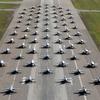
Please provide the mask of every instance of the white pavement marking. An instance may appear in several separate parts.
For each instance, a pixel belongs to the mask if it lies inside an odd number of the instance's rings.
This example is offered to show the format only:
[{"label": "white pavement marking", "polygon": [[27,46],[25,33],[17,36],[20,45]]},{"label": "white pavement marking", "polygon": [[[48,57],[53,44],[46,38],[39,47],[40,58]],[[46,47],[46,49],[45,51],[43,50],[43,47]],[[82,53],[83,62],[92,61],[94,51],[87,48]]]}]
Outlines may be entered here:
[{"label": "white pavement marking", "polygon": [[31,44],[29,44],[29,49],[31,49]]},{"label": "white pavement marking", "polygon": [[[34,91],[34,84],[30,84],[29,87],[28,93],[27,100],[33,100],[34,97],[34,100],[37,100],[37,96],[34,96],[33,89]],[[36,68],[32,68],[31,71],[30,77],[31,76],[33,78],[37,77],[36,76],[36,72],[35,74],[36,71]],[[34,59],[34,54],[32,58]],[[35,93],[35,95],[36,95],[36,94]]]},{"label": "white pavement marking", "polygon": [[[13,88],[16,80],[16,75],[14,75],[12,85],[11,85]],[[20,68],[19,67],[19,65],[21,61],[19,60],[17,64],[16,69]],[[11,95],[9,95],[8,100],[11,100]],[[20,53],[22,56],[23,50],[22,48]],[[25,39],[24,42],[22,43],[25,43]]]},{"label": "white pavement marking", "polygon": [[[81,76],[80,75],[78,76],[81,87],[83,87],[84,86],[82,82]],[[76,61],[74,60],[75,66],[77,70],[78,68],[78,66]],[[74,50],[71,50],[72,55],[75,55]],[[84,94],[84,100],[87,100],[87,98]],[[68,40],[69,44],[71,44],[70,40]],[[67,28],[65,25],[65,30]],[[68,33],[67,34],[68,36]]]},{"label": "white pavement marking", "polygon": [[[15,82],[16,78],[16,75],[14,75],[13,81],[11,86],[14,87]],[[17,67],[16,68],[18,69],[20,63],[20,59],[17,64]],[[11,100],[11,95],[9,95],[8,100]],[[22,49],[20,54],[24,53],[23,52],[23,51]]]}]

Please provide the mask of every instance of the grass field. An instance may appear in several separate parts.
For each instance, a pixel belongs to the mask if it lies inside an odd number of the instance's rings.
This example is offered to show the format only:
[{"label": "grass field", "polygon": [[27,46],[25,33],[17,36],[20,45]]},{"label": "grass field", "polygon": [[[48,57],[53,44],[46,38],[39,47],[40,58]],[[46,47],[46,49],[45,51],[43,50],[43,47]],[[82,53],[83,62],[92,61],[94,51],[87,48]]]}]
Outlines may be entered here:
[{"label": "grass field", "polygon": [[92,9],[95,10],[93,9],[97,10],[95,9],[100,10],[100,0],[72,0],[72,1],[74,5],[77,9],[90,9],[88,10]]},{"label": "grass field", "polygon": [[20,5],[16,4],[2,4],[4,3],[0,4],[0,9],[13,9],[18,7]]},{"label": "grass field", "polygon": [[97,45],[100,51],[100,13],[80,13],[80,15],[84,22],[90,34],[94,40]]},{"label": "grass field", "polygon": [[0,11],[0,39],[1,39],[9,24],[12,18],[13,14],[13,12],[4,11]]}]

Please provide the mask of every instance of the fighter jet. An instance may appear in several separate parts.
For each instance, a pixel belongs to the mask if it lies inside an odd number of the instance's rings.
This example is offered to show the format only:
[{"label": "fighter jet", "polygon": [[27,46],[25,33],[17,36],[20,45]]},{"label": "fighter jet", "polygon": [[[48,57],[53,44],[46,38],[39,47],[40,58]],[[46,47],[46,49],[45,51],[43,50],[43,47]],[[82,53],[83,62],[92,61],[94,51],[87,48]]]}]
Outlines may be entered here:
[{"label": "fighter jet", "polygon": [[23,8],[23,11],[27,11],[27,9],[25,8]]},{"label": "fighter jet", "polygon": [[23,59],[22,54],[19,55],[14,59],[18,60]]},{"label": "fighter jet", "polygon": [[49,60],[50,59],[50,55],[48,53],[48,52],[44,55],[43,60]]},{"label": "fighter jet", "polygon": [[49,69],[47,69],[42,72],[41,73],[41,74],[46,75],[53,74],[53,72]]},{"label": "fighter jet", "polygon": [[50,45],[47,41],[46,44],[42,47],[45,48],[50,48]]},{"label": "fighter jet", "polygon": [[41,5],[36,6],[39,8],[41,8]]},{"label": "fighter jet", "polygon": [[62,80],[57,83],[63,84],[70,83],[72,84],[72,78],[68,78],[65,76]]},{"label": "fighter jet", "polygon": [[63,49],[64,48],[60,48],[56,53],[57,54],[64,54],[65,53]]},{"label": "fighter jet", "polygon": [[72,29],[78,29],[78,27],[77,26],[73,26]]},{"label": "fighter jet", "polygon": [[22,15],[21,14],[18,18],[22,19],[24,16]]},{"label": "fighter jet", "polygon": [[18,20],[17,23],[22,23],[22,21],[20,20]]},{"label": "fighter jet", "polygon": [[55,43],[62,44],[62,40],[61,39],[57,39]]},{"label": "fighter jet", "polygon": [[36,82],[31,76],[27,77],[23,77],[22,81],[20,82],[23,84],[27,84],[31,83]]},{"label": "fighter jet", "polygon": [[49,24],[50,23],[45,23],[44,26],[48,26]]},{"label": "fighter jet", "polygon": [[43,21],[48,21],[50,19],[47,17],[43,19],[45,20]]},{"label": "fighter jet", "polygon": [[32,8],[29,12],[31,13],[35,11],[33,10]]},{"label": "fighter jet", "polygon": [[40,16],[37,16],[34,18],[39,19]]},{"label": "fighter jet", "polygon": [[29,21],[26,23],[26,27],[27,26],[31,25],[31,21]]},{"label": "fighter jet", "polygon": [[83,34],[79,32],[78,32],[73,35],[75,36],[81,36]]},{"label": "fighter jet", "polygon": [[19,48],[26,48],[25,43],[21,43],[23,44],[18,47]]},{"label": "fighter jet", "polygon": [[10,34],[13,36],[17,35],[17,31],[16,30],[12,33]]},{"label": "fighter jet", "polygon": [[61,8],[63,7],[58,7],[59,10],[63,9]]},{"label": "fighter jet", "polygon": [[98,78],[94,79],[92,83],[95,85],[100,85],[100,77],[96,77]]},{"label": "fighter jet", "polygon": [[26,13],[27,12],[23,11],[19,14],[25,15]]},{"label": "fighter jet", "polygon": [[65,23],[63,23],[62,26],[67,26],[67,24]]},{"label": "fighter jet", "polygon": [[39,19],[38,19],[33,23],[37,23],[35,24],[39,23]]},{"label": "fighter jet", "polygon": [[30,30],[30,28],[28,27],[23,31],[25,32],[29,32]]},{"label": "fighter jet", "polygon": [[63,13],[63,11],[61,10],[59,10],[59,13]]},{"label": "fighter jet", "polygon": [[53,4],[52,8],[56,8],[55,4],[54,6]]},{"label": "fighter jet", "polygon": [[27,21],[31,21],[32,20],[32,16],[29,16],[28,20],[27,18]]},{"label": "fighter jet", "polygon": [[58,17],[56,15],[51,18],[53,18],[57,19]]},{"label": "fighter jet", "polygon": [[60,36],[61,34],[62,33],[58,32],[53,35],[57,36]]},{"label": "fighter jet", "polygon": [[70,11],[69,7],[68,9],[66,9],[67,12],[71,12]]},{"label": "fighter jet", "polygon": [[2,60],[0,60],[0,67],[5,67],[5,62]]},{"label": "fighter jet", "polygon": [[20,25],[16,25],[15,28],[16,29],[20,28]]},{"label": "fighter jet", "polygon": [[20,74],[21,73],[19,69],[17,68],[9,73],[12,75]]},{"label": "fighter jet", "polygon": [[15,89],[12,85],[11,87],[6,89],[2,92],[0,93],[3,93],[5,95],[10,95],[16,93]]},{"label": "fighter jet", "polygon": [[79,75],[84,74],[83,70],[77,69],[73,71],[72,74],[77,75]]},{"label": "fighter jet", "polygon": [[57,19],[56,21],[55,19],[54,23],[58,23]]},{"label": "fighter jet", "polygon": [[50,39],[50,37],[47,33],[46,36],[43,37],[43,39]]},{"label": "fighter jet", "polygon": [[87,63],[89,64],[85,67],[90,68],[96,68],[97,66],[97,64],[93,61],[89,62],[91,63]]},{"label": "fighter jet", "polygon": [[64,62],[66,61],[62,61],[56,66],[59,67],[64,67],[68,66],[68,63]]},{"label": "fighter jet", "polygon": [[76,23],[72,20],[72,21],[69,22],[72,24]]},{"label": "fighter jet", "polygon": [[51,14],[56,15],[57,15],[57,12],[55,11]]},{"label": "fighter jet", "polygon": [[81,54],[84,55],[88,55],[92,52],[91,51],[87,49],[83,49],[85,50],[82,50]]},{"label": "fighter jet", "polygon": [[65,15],[63,14],[59,15],[62,17]]},{"label": "fighter jet", "polygon": [[47,9],[43,12],[45,13],[49,12]]},{"label": "fighter jet", "polygon": [[28,37],[26,33],[21,39],[28,39]]},{"label": "fighter jet", "polygon": [[71,12],[67,12],[66,15],[72,15],[72,13]]},{"label": "fighter jet", "polygon": [[40,8],[36,11],[38,12],[35,12],[36,15],[40,15],[41,14],[40,9]]},{"label": "fighter jet", "polygon": [[43,31],[45,32],[49,32],[51,31],[47,28]]},{"label": "fighter jet", "polygon": [[68,27],[64,30],[62,31],[64,32],[70,32],[70,29]]},{"label": "fighter jet", "polygon": [[2,54],[10,54],[11,53],[9,48],[5,48],[7,49],[3,51]]},{"label": "fighter jet", "polygon": [[68,35],[68,36],[63,39],[67,40],[72,40],[72,36]]},{"label": "fighter jet", "polygon": [[14,39],[12,37],[7,43],[9,44],[14,43]]},{"label": "fighter jet", "polygon": [[[27,16],[31,16],[32,18],[33,14],[31,13]],[[35,16],[35,18],[36,18],[36,17]]]},{"label": "fighter jet", "polygon": [[31,35],[38,35],[38,31],[36,31]]},{"label": "fighter jet", "polygon": [[59,27],[58,26],[54,26],[54,29],[59,29]]},{"label": "fighter jet", "polygon": [[72,60],[78,60],[77,56],[75,55],[74,55],[69,59]]},{"label": "fighter jet", "polygon": [[79,91],[74,94],[79,94],[79,96],[86,95],[90,94],[89,90],[84,87],[82,87],[82,88],[78,90]]},{"label": "fighter jet", "polygon": [[64,18],[62,18],[61,21],[66,21],[66,19]]},{"label": "fighter jet", "polygon": [[28,54],[36,54],[37,52],[35,47],[30,51],[29,50]]},{"label": "fighter jet", "polygon": [[33,6],[29,9],[35,9],[35,7]]},{"label": "fighter jet", "polygon": [[68,19],[73,19],[73,16],[69,16]]},{"label": "fighter jet", "polygon": [[69,49],[75,49],[74,45],[72,44],[71,44],[66,48]]},{"label": "fighter jet", "polygon": [[39,28],[36,24],[34,27],[35,29]]},{"label": "fighter jet", "polygon": [[29,43],[38,43],[37,38],[35,38]]},{"label": "fighter jet", "polygon": [[82,39],[78,42],[76,43],[78,44],[85,44],[86,42]]},{"label": "fighter jet", "polygon": [[24,66],[27,67],[35,67],[36,65],[34,61],[33,59],[31,62]]}]

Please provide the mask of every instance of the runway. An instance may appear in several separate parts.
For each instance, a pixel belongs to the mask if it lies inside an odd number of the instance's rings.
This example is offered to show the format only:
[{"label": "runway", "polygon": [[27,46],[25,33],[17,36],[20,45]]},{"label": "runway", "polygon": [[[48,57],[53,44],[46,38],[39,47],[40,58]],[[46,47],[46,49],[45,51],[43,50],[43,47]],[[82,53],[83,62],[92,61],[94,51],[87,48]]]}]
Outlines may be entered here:
[{"label": "runway", "polygon": [[[100,70],[99,65],[100,54],[96,46],[90,36],[85,26],[81,20],[79,16],[77,11],[72,4],[71,0],[23,0],[19,9],[15,13],[14,17],[8,28],[1,41],[0,56],[0,60],[4,60],[5,67],[0,67],[0,100],[57,100],[99,100],[100,96],[100,86],[92,84],[95,78],[99,77]],[[1,93],[11,87],[15,88],[15,93],[7,93],[9,94]],[[85,67],[93,60],[96,64],[97,68],[89,68]],[[81,55],[85,48],[91,51],[89,55]],[[76,69],[80,69],[83,73],[78,75],[72,74]],[[85,87],[87,89],[86,94],[80,95],[79,91]],[[30,75],[33,80],[29,80],[33,82],[26,83],[23,81],[25,77],[29,79]],[[11,49],[10,50],[10,54],[3,53],[7,48]],[[16,69],[20,72],[16,74],[11,74],[11,72]],[[79,36],[75,36],[76,32],[80,34]],[[76,59],[73,60],[72,58],[75,54]],[[13,38],[15,42],[9,42]],[[77,42],[83,40],[83,44]],[[31,52],[33,49],[35,49],[35,53]],[[22,59],[18,58],[21,54]],[[49,72],[45,74],[47,70]],[[61,82],[64,80],[65,78],[65,82]],[[89,90],[89,95],[87,92]]]}]

